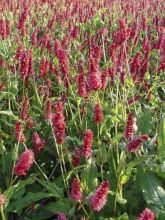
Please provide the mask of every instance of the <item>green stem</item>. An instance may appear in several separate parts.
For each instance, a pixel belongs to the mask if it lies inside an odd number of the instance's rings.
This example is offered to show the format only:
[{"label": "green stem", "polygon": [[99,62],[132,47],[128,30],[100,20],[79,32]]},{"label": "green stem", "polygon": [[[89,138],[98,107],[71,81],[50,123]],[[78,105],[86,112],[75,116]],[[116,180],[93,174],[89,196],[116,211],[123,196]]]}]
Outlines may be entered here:
[{"label": "green stem", "polygon": [[50,120],[50,124],[53,136],[55,144],[55,147],[58,155],[60,166],[63,179],[64,184],[66,191],[68,194],[69,196],[69,190],[68,192],[67,184],[65,179],[63,167],[61,161],[60,154],[56,140],[54,133],[53,128],[51,121]]},{"label": "green stem", "polygon": [[38,169],[46,180],[50,180],[48,178],[42,170],[36,161],[33,162],[36,164],[36,165]]},{"label": "green stem", "polygon": [[4,213],[3,206],[2,204],[1,207],[1,214],[2,220],[6,220]]}]

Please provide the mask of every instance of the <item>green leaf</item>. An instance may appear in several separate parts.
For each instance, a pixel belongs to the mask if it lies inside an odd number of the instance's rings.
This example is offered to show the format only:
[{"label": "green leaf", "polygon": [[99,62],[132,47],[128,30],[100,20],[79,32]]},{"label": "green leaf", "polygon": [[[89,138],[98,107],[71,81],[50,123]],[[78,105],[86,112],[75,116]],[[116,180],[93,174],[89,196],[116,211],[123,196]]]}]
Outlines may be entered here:
[{"label": "green leaf", "polygon": [[29,204],[30,206],[32,202],[35,202],[40,200],[44,198],[48,198],[53,196],[52,194],[48,193],[41,192],[31,193],[31,192],[27,194],[27,195],[20,199],[12,202],[8,205],[7,210],[10,211],[14,211],[18,212],[24,208],[29,206]]},{"label": "green leaf", "polygon": [[6,152],[6,148],[5,147],[2,139],[0,139],[0,155],[2,155]]},{"label": "green leaf", "polygon": [[159,160],[163,161],[161,160],[165,159],[165,112],[162,117],[162,119],[160,125],[159,131],[158,142],[158,154]]},{"label": "green leaf", "polygon": [[107,150],[105,145],[101,145],[98,152],[97,151],[96,162],[98,165],[101,165],[107,161]]},{"label": "green leaf", "polygon": [[121,216],[114,218],[110,218],[100,217],[99,220],[129,220],[128,214],[126,213],[122,214]]},{"label": "green leaf", "polygon": [[12,200],[13,198],[16,199],[20,198],[24,192],[25,187],[26,185],[30,185],[34,183],[35,179],[34,181],[34,175],[30,176],[28,179],[22,180],[19,181],[16,188],[15,188],[12,196]]},{"label": "green leaf", "polygon": [[112,145],[113,144],[117,142],[122,138],[123,138],[123,133],[119,133],[113,137],[111,141],[112,141]]},{"label": "green leaf", "polygon": [[12,111],[0,111],[0,114],[5,115],[11,116],[15,118],[19,118],[18,117],[14,115]]},{"label": "green leaf", "polygon": [[148,157],[142,157],[140,158],[135,160],[129,163],[124,174],[122,175],[121,180],[121,184],[126,184],[128,181],[130,179],[133,168],[145,161],[147,158]]},{"label": "green leaf", "polygon": [[17,186],[15,185],[10,187],[3,193],[6,199],[5,205],[5,209],[7,207],[11,198],[13,193]]},{"label": "green leaf", "polygon": [[97,168],[94,161],[93,162],[91,157],[87,162],[87,165],[81,175],[81,180],[83,187],[83,189],[84,187],[86,191],[90,191],[94,190],[97,186],[97,177],[98,173]]},{"label": "green leaf", "polygon": [[148,205],[152,208],[155,213],[159,214],[160,212],[165,210],[165,191],[162,186],[162,184],[160,180],[156,175],[156,174],[148,170],[149,169],[144,170],[144,168],[140,168],[142,169],[138,169],[137,178],[139,182],[139,184],[143,194],[143,196]]},{"label": "green leaf", "polygon": [[68,214],[70,209],[69,203],[67,201],[63,202],[64,201],[60,201],[53,203],[49,203],[49,204],[45,206],[45,209],[54,213],[59,212],[63,212],[64,214]]},{"label": "green leaf", "polygon": [[145,107],[143,111],[141,113],[139,119],[139,130],[140,130],[142,134],[149,134],[152,128],[152,123],[153,125],[152,120],[152,109],[148,108],[150,107]]},{"label": "green leaf", "polygon": [[56,186],[57,185],[53,182],[51,182],[44,180],[40,180],[42,179],[35,178],[38,183],[39,183],[48,190],[48,192],[52,193],[53,195],[54,196],[59,198],[63,198],[64,194],[63,196],[63,189]]},{"label": "green leaf", "polygon": [[5,208],[7,207],[9,202],[11,198],[13,198],[17,199],[21,197],[21,196],[24,192],[24,188],[25,186],[33,183],[34,182],[34,178],[30,177],[29,178],[25,180],[21,180],[15,185],[10,187],[3,193],[5,197],[8,200],[6,200],[7,202],[5,204]]},{"label": "green leaf", "polygon": [[164,220],[165,218],[165,211],[161,212],[160,211],[158,218],[158,220]]},{"label": "green leaf", "polygon": [[119,196],[118,198],[117,196],[117,202],[122,205],[126,204],[127,202],[127,200]]}]

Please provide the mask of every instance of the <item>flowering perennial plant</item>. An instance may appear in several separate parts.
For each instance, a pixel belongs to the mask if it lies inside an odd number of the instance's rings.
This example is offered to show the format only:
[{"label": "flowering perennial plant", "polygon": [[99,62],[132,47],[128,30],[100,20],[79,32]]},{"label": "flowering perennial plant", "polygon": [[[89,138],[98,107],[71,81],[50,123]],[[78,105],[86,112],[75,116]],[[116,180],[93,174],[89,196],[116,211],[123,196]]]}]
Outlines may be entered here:
[{"label": "flowering perennial plant", "polygon": [[0,7],[0,219],[5,220],[46,220],[50,219],[67,220],[109,220],[165,220],[165,210],[164,167],[165,155],[164,150],[165,142],[165,0],[50,0],[0,0]]}]

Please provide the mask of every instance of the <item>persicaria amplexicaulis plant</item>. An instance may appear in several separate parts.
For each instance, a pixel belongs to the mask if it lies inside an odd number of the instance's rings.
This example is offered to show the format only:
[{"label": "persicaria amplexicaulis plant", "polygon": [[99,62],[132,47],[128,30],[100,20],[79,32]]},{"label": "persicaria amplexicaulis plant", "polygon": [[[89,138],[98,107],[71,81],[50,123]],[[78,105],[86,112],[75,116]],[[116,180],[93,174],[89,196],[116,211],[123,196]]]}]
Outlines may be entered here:
[{"label": "persicaria amplexicaulis plant", "polygon": [[90,220],[121,219],[156,220],[165,215],[163,207],[163,200],[165,193],[163,186],[164,176],[163,172],[164,150],[164,98],[165,85],[164,81],[165,61],[165,0],[122,0],[82,0],[22,0],[18,1],[4,0],[0,2],[0,217],[4,220],[11,219],[27,219]]}]

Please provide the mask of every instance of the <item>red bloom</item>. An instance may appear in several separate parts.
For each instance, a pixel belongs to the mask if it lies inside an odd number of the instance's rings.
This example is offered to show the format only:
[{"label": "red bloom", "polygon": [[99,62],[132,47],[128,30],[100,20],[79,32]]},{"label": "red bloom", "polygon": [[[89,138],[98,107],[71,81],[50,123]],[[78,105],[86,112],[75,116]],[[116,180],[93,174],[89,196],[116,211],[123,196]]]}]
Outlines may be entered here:
[{"label": "red bloom", "polygon": [[85,133],[84,137],[84,141],[82,149],[82,156],[86,158],[90,157],[92,153],[92,148],[91,150],[92,146],[93,138],[93,134],[92,130],[88,129]]},{"label": "red bloom", "polygon": [[0,85],[0,93],[5,87],[1,82]]},{"label": "red bloom", "polygon": [[87,90],[86,81],[84,73],[84,69],[83,62],[81,62],[80,67],[80,74],[78,76],[78,95],[82,97],[87,95]]},{"label": "red bloom", "polygon": [[25,96],[22,106],[21,118],[24,120],[27,118],[27,114],[28,108],[29,100],[27,96]]},{"label": "red bloom", "polygon": [[124,85],[126,73],[125,71],[121,71],[120,74],[120,80],[122,85]]},{"label": "red bloom", "polygon": [[31,43],[34,47],[37,47],[38,41],[37,37],[38,35],[38,31],[34,31],[36,32],[33,32],[30,39]]},{"label": "red bloom", "polygon": [[77,147],[75,147],[74,150],[72,159],[72,163],[74,167],[78,166],[80,164],[80,160],[81,150]]},{"label": "red bloom", "polygon": [[25,36],[26,32],[26,28],[25,23],[28,16],[28,8],[27,8],[23,10],[19,18],[17,29],[18,28],[19,31],[20,29],[21,36]]},{"label": "red bloom", "polygon": [[90,58],[95,59],[96,62],[99,63],[102,56],[102,51],[100,47],[96,45],[92,45],[90,49]]},{"label": "red bloom", "polygon": [[133,135],[134,129],[133,125],[134,123],[134,114],[131,112],[128,117],[128,118],[125,130],[125,138],[128,139],[133,139]]},{"label": "red bloom", "polygon": [[0,194],[0,206],[4,204],[5,202],[5,198],[3,194]]},{"label": "red bloom", "polygon": [[72,183],[71,196],[72,199],[78,202],[82,200],[83,195],[80,189],[80,181],[76,178],[75,177]]},{"label": "red bloom", "polygon": [[26,175],[26,173],[30,168],[34,162],[34,154],[32,150],[26,149],[21,155],[19,160],[15,166],[14,168],[14,172],[16,176],[22,176]]},{"label": "red bloom", "polygon": [[130,105],[140,100],[141,98],[141,96],[137,95],[135,96],[131,99],[128,100],[128,105]]},{"label": "red bloom", "polygon": [[67,220],[66,216],[62,213],[60,212],[58,212],[57,215],[57,220]]},{"label": "red bloom", "polygon": [[67,88],[69,87],[70,83],[70,70],[69,57],[66,51],[62,49],[59,49],[57,52],[59,61],[61,68],[62,74],[63,72],[63,78],[62,76],[64,84],[66,87]]},{"label": "red bloom", "polygon": [[10,24],[8,20],[7,19],[5,20],[0,19],[0,36],[1,36],[3,40],[7,38],[10,33]]},{"label": "red bloom", "polygon": [[77,39],[79,34],[79,27],[75,26],[73,29],[72,33],[71,34],[73,38],[73,39]]},{"label": "red bloom", "polygon": [[136,138],[135,138],[128,143],[127,150],[130,152],[134,152],[139,148],[142,143],[148,140],[148,135],[140,135]]},{"label": "red bloom", "polygon": [[133,58],[132,61],[130,71],[132,76],[135,81],[136,79],[136,75],[138,74],[141,63],[141,53],[139,52],[137,52]]},{"label": "red bloom", "polygon": [[81,73],[78,77],[78,95],[82,97],[87,95],[87,91],[86,86],[85,76],[82,74]]},{"label": "red bloom", "polygon": [[40,138],[38,133],[36,132],[34,132],[33,135],[33,142],[34,148],[36,152],[39,152],[43,149],[45,142],[44,140],[43,142]]},{"label": "red bloom", "polygon": [[125,21],[122,17],[120,20],[119,18],[119,25],[121,29],[125,29],[126,26]]},{"label": "red bloom", "polygon": [[151,209],[145,208],[144,210],[140,215],[137,220],[155,220],[155,213],[150,210]]},{"label": "red bloom", "polygon": [[127,149],[129,152],[133,152],[137,150],[137,148],[139,148],[142,143],[142,141],[140,139],[136,138],[132,140],[128,143]]},{"label": "red bloom", "polygon": [[54,43],[54,48],[56,56],[58,57],[58,52],[61,48],[61,43],[57,38]]},{"label": "red bloom", "polygon": [[15,132],[16,140],[20,143],[26,142],[25,141],[25,136],[23,132],[23,128],[21,122],[17,121],[15,125]]},{"label": "red bloom", "polygon": [[63,112],[63,105],[62,101],[58,101],[60,102],[57,102],[55,109],[56,112],[55,113],[53,116],[52,121],[53,119],[53,124],[54,132],[56,139],[56,140],[58,144],[64,144],[65,138],[66,137],[65,132],[65,122]]},{"label": "red bloom", "polygon": [[102,112],[102,108],[101,108],[100,104],[96,104],[94,107],[94,119],[97,124],[99,124],[102,120],[103,116]]},{"label": "red bloom", "polygon": [[21,44],[17,49],[16,51],[15,58],[15,59],[19,60],[17,59],[21,59],[22,56],[24,51],[23,50],[23,45]]},{"label": "red bloom", "polygon": [[48,98],[50,94],[51,85],[51,81],[52,80],[48,79],[46,81],[46,86],[47,86],[45,94],[46,96],[46,100]]},{"label": "red bloom", "polygon": [[28,74],[29,62],[29,57],[27,52],[26,51],[22,54],[21,59],[20,70],[20,74],[21,78],[25,78]]},{"label": "red bloom", "polygon": [[90,201],[91,199],[91,203],[93,210],[94,210],[98,212],[105,206],[107,201],[108,193],[110,186],[108,181],[104,180],[101,184],[100,186],[92,196],[91,195]]},{"label": "red bloom", "polygon": [[100,72],[99,67],[98,61],[95,59],[91,58],[89,62],[89,67],[88,82],[90,91],[95,90],[99,90],[101,88],[102,84]]},{"label": "red bloom", "polygon": [[107,70],[106,68],[102,70],[101,75],[102,87],[100,88],[105,89],[106,88],[108,81],[108,68]]},{"label": "red bloom", "polygon": [[26,122],[27,129],[28,127],[29,129],[33,127],[34,126],[34,122],[32,117],[29,117]]},{"label": "red bloom", "polygon": [[52,110],[51,101],[48,99],[46,102],[45,116],[45,118],[46,120],[50,120],[52,115]]},{"label": "red bloom", "polygon": [[108,74],[112,82],[114,82],[115,78],[115,68],[114,67],[110,67],[109,69],[108,67]]},{"label": "red bloom", "polygon": [[144,135],[139,135],[138,138],[143,141],[147,141],[149,138],[150,137],[146,134]]},{"label": "red bloom", "polygon": [[42,58],[41,58],[39,66],[40,76],[44,78],[48,73],[50,66],[50,61],[49,60],[45,60]]}]

